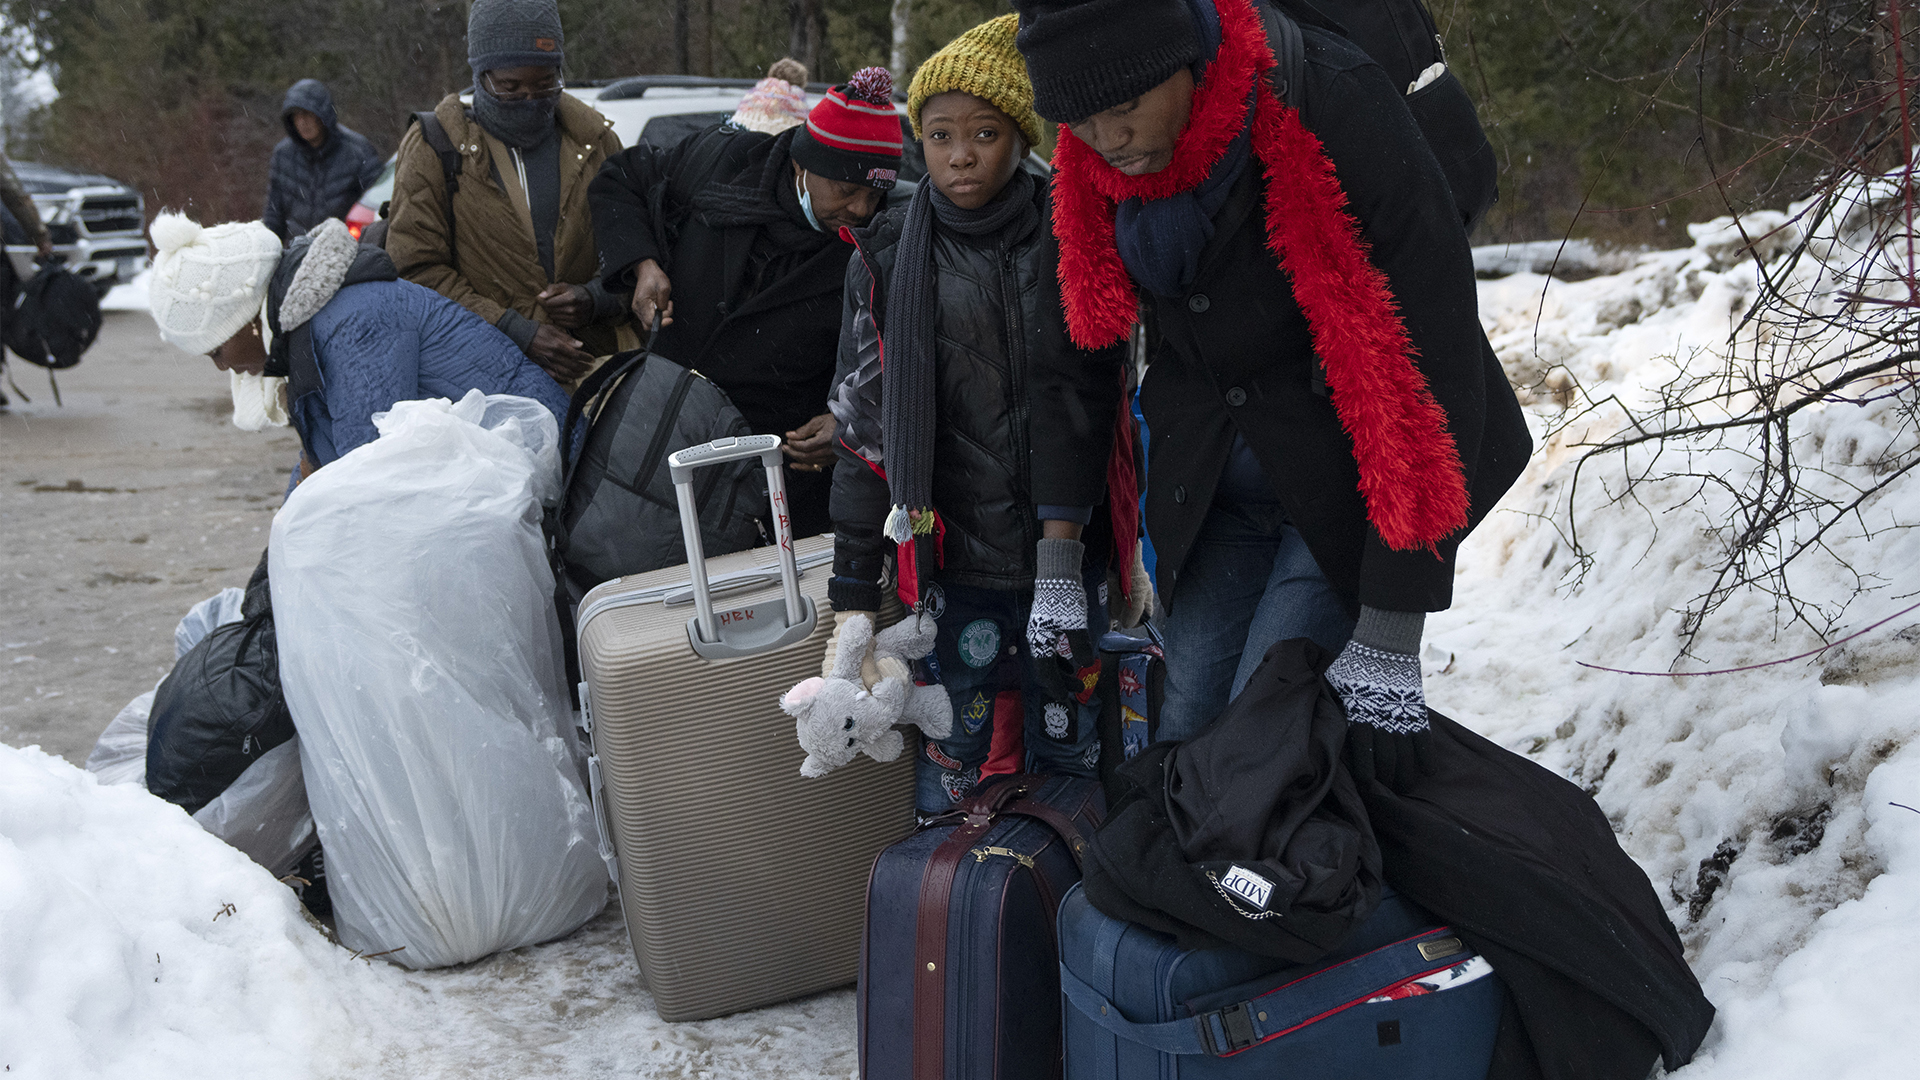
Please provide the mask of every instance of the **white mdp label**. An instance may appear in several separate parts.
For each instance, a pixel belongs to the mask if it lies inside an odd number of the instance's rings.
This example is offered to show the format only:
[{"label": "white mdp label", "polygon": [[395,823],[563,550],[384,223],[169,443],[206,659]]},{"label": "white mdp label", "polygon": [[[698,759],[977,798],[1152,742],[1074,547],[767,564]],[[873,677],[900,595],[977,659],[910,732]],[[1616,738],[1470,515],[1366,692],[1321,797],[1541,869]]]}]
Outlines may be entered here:
[{"label": "white mdp label", "polygon": [[1263,911],[1267,910],[1273,888],[1272,882],[1260,875],[1237,865],[1233,865],[1221,880],[1221,886],[1248,901]]}]

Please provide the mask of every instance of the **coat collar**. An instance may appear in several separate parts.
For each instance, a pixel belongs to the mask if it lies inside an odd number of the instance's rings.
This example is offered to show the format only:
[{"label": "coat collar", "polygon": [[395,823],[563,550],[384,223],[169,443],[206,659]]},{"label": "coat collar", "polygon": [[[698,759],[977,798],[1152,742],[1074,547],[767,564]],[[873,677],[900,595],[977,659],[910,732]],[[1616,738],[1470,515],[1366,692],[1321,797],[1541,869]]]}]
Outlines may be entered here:
[{"label": "coat collar", "polygon": [[[443,99],[433,110],[459,153],[465,158],[469,175],[492,177],[500,194],[507,200],[518,222],[521,240],[531,252],[535,242],[532,215],[527,193],[521,188],[516,177],[510,148],[472,119],[458,92]],[[560,130],[560,161],[561,195],[563,205],[577,186],[591,180],[591,151],[610,130],[612,122],[581,101],[563,92],[556,109],[556,123]],[[544,273],[535,261],[535,274]],[[556,249],[556,261],[561,257]]]},{"label": "coat collar", "polygon": [[1173,163],[1160,173],[1130,178],[1113,169],[1063,124],[1055,157],[1054,231],[1060,245],[1059,275],[1070,335],[1080,348],[1106,347],[1126,337],[1137,318],[1139,297],[1116,249],[1114,218],[1118,199],[1163,197],[1191,187],[1206,176],[1246,122],[1247,102],[1253,100],[1253,149],[1264,176],[1267,244],[1291,279],[1342,426],[1350,437],[1370,523],[1389,549],[1426,549],[1468,526],[1470,506],[1461,459],[1443,411],[1413,359],[1414,350],[1386,276],[1370,261],[1365,241],[1322,143],[1270,89],[1252,90],[1276,65],[1255,0],[1216,0],[1222,27],[1222,46],[1195,94],[1187,128],[1177,140]]}]

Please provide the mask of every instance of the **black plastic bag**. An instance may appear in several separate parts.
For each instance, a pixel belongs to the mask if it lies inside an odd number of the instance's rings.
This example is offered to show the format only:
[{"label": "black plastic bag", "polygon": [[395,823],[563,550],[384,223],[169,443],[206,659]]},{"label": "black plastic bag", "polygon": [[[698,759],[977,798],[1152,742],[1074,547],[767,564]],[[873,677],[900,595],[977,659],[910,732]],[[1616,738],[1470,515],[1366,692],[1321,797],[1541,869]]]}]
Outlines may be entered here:
[{"label": "black plastic bag", "polygon": [[248,584],[240,621],[217,627],[181,658],[157,690],[149,720],[146,781],[150,792],[195,813],[219,795],[262,755],[290,739],[296,733],[281,690],[266,560],[264,556]]}]

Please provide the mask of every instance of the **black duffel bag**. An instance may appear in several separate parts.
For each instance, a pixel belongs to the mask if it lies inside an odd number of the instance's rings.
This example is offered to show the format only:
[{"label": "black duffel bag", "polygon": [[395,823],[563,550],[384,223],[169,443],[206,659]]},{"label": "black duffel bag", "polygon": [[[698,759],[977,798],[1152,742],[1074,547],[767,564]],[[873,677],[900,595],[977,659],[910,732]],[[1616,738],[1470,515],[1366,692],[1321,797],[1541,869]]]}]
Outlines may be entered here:
[{"label": "black duffel bag", "polygon": [[75,366],[97,337],[102,324],[99,296],[93,286],[58,262],[47,262],[22,285],[6,316],[4,334],[6,347],[27,362],[52,370],[63,370]]},{"label": "black duffel bag", "polygon": [[222,793],[264,754],[290,739],[296,733],[280,685],[266,557],[264,553],[246,588],[241,620],[217,627],[183,656],[157,690],[148,722],[147,785],[150,792],[194,814]]}]

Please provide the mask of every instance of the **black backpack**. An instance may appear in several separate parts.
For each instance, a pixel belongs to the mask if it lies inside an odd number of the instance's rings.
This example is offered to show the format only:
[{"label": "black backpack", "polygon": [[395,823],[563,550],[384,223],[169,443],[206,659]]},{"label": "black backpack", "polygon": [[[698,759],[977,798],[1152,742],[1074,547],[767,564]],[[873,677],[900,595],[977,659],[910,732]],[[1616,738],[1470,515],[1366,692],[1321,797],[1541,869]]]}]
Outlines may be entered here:
[{"label": "black backpack", "polygon": [[147,758],[148,791],[194,814],[222,793],[262,756],[294,736],[295,730],[280,685],[266,557],[264,553],[246,588],[241,620],[217,627],[179,659],[157,690],[150,713]]},{"label": "black backpack", "polygon": [[[582,450],[566,477],[562,502],[550,529],[558,583],[573,603],[598,584],[614,578],[678,565],[687,561],[677,499],[665,458],[669,453],[716,439],[748,436],[752,429],[722,391],[699,373],[642,349],[614,355],[575,391],[563,429],[567,432],[605,388],[614,387],[594,416]],[[764,541],[759,515],[767,506],[763,472],[755,459],[699,471],[693,493],[700,513],[703,545],[708,557],[748,549]]]},{"label": "black backpack", "polygon": [[1270,0],[1261,6],[1268,37],[1278,65],[1273,76],[1277,92],[1290,105],[1304,110],[1304,45],[1299,24],[1311,25],[1347,39],[1383,67],[1398,86],[1407,88],[1407,104],[1428,145],[1444,171],[1466,230],[1470,235],[1497,199],[1497,160],[1465,89],[1449,67],[1416,91],[1413,86],[1431,66],[1447,62],[1437,27],[1422,0]]},{"label": "black backpack", "polygon": [[21,287],[5,320],[5,345],[23,360],[50,370],[73,368],[97,337],[102,324],[99,295],[93,286],[56,261],[41,266]]}]

